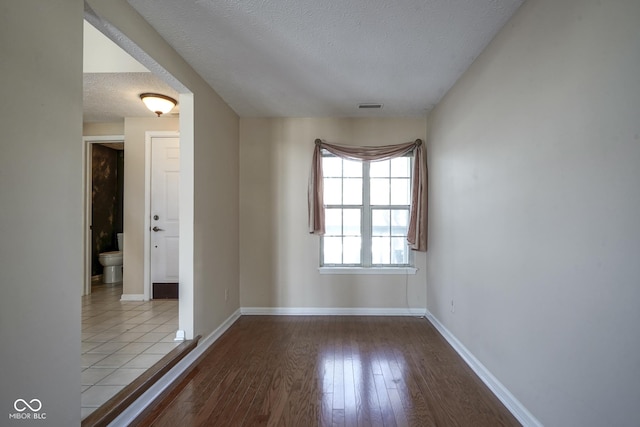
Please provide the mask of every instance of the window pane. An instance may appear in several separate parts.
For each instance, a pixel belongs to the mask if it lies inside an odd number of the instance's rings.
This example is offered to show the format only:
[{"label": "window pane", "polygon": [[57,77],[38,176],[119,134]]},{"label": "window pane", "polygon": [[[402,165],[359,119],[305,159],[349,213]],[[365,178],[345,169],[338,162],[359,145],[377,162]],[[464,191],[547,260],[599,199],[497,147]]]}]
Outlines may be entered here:
[{"label": "window pane", "polygon": [[325,236],[323,240],[324,244],[324,248],[323,261],[324,264],[342,264],[342,237],[329,237]]},{"label": "window pane", "polygon": [[342,204],[353,205],[362,205],[362,178],[344,178],[344,185],[343,189],[344,193],[343,200]]},{"label": "window pane", "polygon": [[389,236],[390,228],[390,211],[388,210],[376,209],[372,211],[372,236]]},{"label": "window pane", "polygon": [[360,264],[361,260],[361,238],[357,237],[344,237],[344,255],[343,264]]},{"label": "window pane", "polygon": [[396,209],[391,211],[391,234],[395,236],[404,236],[406,237],[408,229],[409,215],[409,211]]},{"label": "window pane", "polygon": [[390,163],[389,159],[384,161],[372,161],[370,164],[370,177],[389,177],[390,167]]},{"label": "window pane", "polygon": [[349,236],[361,236],[361,209],[343,209],[343,221],[344,227],[343,231],[344,235]]},{"label": "window pane", "polygon": [[343,175],[346,177],[362,177],[362,173],[363,167],[361,161],[344,160],[343,163]]},{"label": "window pane", "polygon": [[390,264],[390,238],[386,237],[372,237],[372,264]]},{"label": "window pane", "polygon": [[374,178],[370,180],[370,203],[373,205],[389,205],[389,179],[384,178],[382,179],[378,178]]},{"label": "window pane", "polygon": [[409,179],[405,178],[391,178],[391,205],[410,205],[409,184]]},{"label": "window pane", "polygon": [[336,178],[324,178],[324,205],[331,205],[342,204],[342,179]]},{"label": "window pane", "polygon": [[342,177],[342,159],[331,156],[328,157],[323,157],[322,161],[323,163],[322,168],[323,166],[323,177]]},{"label": "window pane", "polygon": [[326,235],[338,235],[338,236],[342,234],[342,209],[325,209],[325,227]]},{"label": "window pane", "polygon": [[410,177],[410,157],[401,157],[397,158],[391,159],[391,177]]},{"label": "window pane", "polygon": [[[377,162],[364,162],[345,160],[331,155],[323,157],[324,177],[325,225],[326,233],[322,238],[322,265],[331,266],[361,265],[365,267],[381,266],[408,265],[411,256],[406,239],[408,227],[411,192],[412,157],[405,157]],[[370,205],[368,210],[364,211],[365,204]],[[363,253],[367,262],[364,266]],[[368,227],[363,230],[364,223]],[[370,190],[365,194],[365,188]]]},{"label": "window pane", "polygon": [[407,242],[405,237],[391,237],[392,253],[391,251],[392,256],[391,263],[394,264],[408,264],[408,255],[409,255]]}]

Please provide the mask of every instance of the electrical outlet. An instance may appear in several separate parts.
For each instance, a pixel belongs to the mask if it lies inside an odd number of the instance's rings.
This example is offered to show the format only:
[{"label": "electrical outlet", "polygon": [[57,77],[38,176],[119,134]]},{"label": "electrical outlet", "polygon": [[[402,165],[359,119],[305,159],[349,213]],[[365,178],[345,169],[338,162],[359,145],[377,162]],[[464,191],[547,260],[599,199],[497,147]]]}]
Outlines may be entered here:
[{"label": "electrical outlet", "polygon": [[225,289],[225,301],[229,300],[228,299],[228,289]]}]

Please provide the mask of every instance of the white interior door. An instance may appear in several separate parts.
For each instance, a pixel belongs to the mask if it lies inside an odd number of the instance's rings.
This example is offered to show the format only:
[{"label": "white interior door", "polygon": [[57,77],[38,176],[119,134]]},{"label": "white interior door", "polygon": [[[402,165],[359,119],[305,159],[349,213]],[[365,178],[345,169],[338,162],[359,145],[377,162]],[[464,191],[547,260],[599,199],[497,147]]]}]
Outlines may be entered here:
[{"label": "white interior door", "polygon": [[179,199],[180,159],[179,137],[152,137],[151,142],[151,222],[151,260],[151,283],[178,283],[179,272]]}]

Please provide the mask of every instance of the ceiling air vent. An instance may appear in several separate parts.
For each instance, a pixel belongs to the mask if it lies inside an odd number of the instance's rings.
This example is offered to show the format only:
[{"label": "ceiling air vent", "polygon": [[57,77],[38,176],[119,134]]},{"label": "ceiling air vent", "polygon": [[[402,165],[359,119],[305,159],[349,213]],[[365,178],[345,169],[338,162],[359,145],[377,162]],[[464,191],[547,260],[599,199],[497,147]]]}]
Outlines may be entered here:
[{"label": "ceiling air vent", "polygon": [[358,107],[360,109],[381,109],[383,105],[384,104],[376,103],[361,103],[363,104],[359,104]]}]

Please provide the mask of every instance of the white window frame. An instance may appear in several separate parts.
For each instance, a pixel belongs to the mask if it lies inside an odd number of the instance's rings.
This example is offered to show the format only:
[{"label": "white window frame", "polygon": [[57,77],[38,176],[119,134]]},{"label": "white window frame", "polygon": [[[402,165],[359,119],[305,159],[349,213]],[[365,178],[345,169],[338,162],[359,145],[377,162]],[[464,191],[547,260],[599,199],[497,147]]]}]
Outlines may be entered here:
[{"label": "white window frame", "polygon": [[[370,205],[370,161],[362,161],[362,205],[350,205],[346,204],[336,205],[325,205],[325,209],[337,208],[346,209],[361,209],[361,264],[332,264],[324,265],[324,235],[320,240],[320,262],[319,273],[324,274],[415,274],[417,270],[414,265],[413,251],[407,247],[408,255],[408,264],[400,264],[378,265],[372,263],[372,239],[373,235],[372,224],[372,212],[378,207],[391,210],[396,209],[406,209],[410,213],[410,205]],[[406,155],[410,160],[410,185],[413,180],[413,169],[414,155]],[[322,157],[330,157],[334,155],[323,150]]]}]

